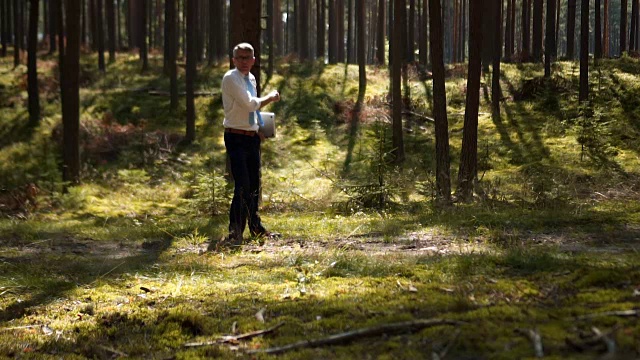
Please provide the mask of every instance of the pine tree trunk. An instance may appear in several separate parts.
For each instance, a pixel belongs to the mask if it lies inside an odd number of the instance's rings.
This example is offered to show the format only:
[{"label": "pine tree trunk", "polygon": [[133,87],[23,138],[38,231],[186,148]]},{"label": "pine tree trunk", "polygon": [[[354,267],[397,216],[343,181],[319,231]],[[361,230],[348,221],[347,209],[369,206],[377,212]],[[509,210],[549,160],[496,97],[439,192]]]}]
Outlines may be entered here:
[{"label": "pine tree trunk", "polygon": [[595,23],[594,42],[594,62],[602,58],[602,37],[601,4],[601,0],[595,0],[595,18],[594,25]]},{"label": "pine tree trunk", "polygon": [[620,28],[620,55],[621,55],[628,50],[627,45],[627,17],[628,13],[627,12],[628,4],[627,0],[621,0],[621,5]]},{"label": "pine tree trunk", "polygon": [[79,105],[80,43],[80,2],[77,0],[67,0],[64,5],[66,26],[64,30],[66,35],[66,47],[64,50],[64,62],[61,71],[64,72],[64,81],[61,85],[64,99],[62,109],[63,135],[63,181],[67,184],[74,186],[80,184],[80,162],[79,139],[79,126],[80,122],[79,113]]},{"label": "pine tree trunk", "polygon": [[104,73],[106,70],[104,53],[105,49],[104,44],[103,16],[102,5],[102,0],[96,0],[96,45],[98,53],[98,67],[100,71]]},{"label": "pine tree trunk", "polygon": [[403,60],[402,37],[404,33],[403,19],[404,5],[404,0],[394,0],[394,7],[393,11],[394,17],[394,23],[392,37],[392,43],[393,55],[391,59],[392,73],[392,125],[393,129],[392,133],[393,153],[396,164],[404,161],[405,157],[404,150],[403,133],[402,110],[401,72]]},{"label": "pine tree trunk", "polygon": [[555,41],[556,13],[556,0],[547,0],[547,17],[546,26],[545,49],[545,77],[550,79],[551,73],[551,68],[552,62],[554,58],[554,51],[556,47]]},{"label": "pine tree trunk", "polygon": [[579,101],[583,102],[588,100],[589,92],[588,70],[589,64],[589,0],[581,0],[581,14],[580,57],[580,73],[579,96]]},{"label": "pine tree trunk", "polygon": [[198,0],[187,0],[186,8],[187,14],[187,29],[186,34],[187,38],[186,65],[185,83],[186,97],[186,129],[185,142],[190,143],[195,140],[195,120],[196,118],[194,96],[194,89],[196,78],[197,50],[197,30],[198,26],[197,22]]},{"label": "pine tree trunk", "polygon": [[448,122],[446,108],[445,72],[443,56],[442,19],[437,15],[441,13],[441,5],[440,0],[429,0],[430,28],[431,61],[433,74],[433,112],[435,123],[436,159],[436,196],[439,201],[445,204],[449,204],[451,200],[450,160],[449,147]]},{"label": "pine tree trunk", "polygon": [[543,27],[543,0],[533,0],[533,32],[532,53],[532,57],[534,62],[542,62],[542,49]]},{"label": "pine tree trunk", "polygon": [[576,0],[568,0],[567,15],[567,46],[566,55],[569,60],[573,60],[575,55],[574,56],[575,44],[575,36],[576,14]]},{"label": "pine tree trunk", "polygon": [[486,1],[482,0],[472,0],[469,7],[470,19],[470,27],[469,31],[470,37],[466,103],[460,164],[458,176],[457,196],[463,201],[471,201],[473,197],[474,184],[476,180],[477,168],[477,143],[480,81],[481,75],[482,21],[482,10],[485,5]]},{"label": "pine tree trunk", "polygon": [[377,32],[377,44],[376,59],[378,65],[385,65],[386,39],[386,0],[379,0],[378,11],[378,15],[377,22],[378,20]]},{"label": "pine tree trunk", "polygon": [[37,68],[37,41],[38,31],[39,9],[39,0],[29,0],[30,5],[28,39],[28,58],[27,62],[28,68],[28,100],[29,122],[29,126],[35,126],[39,124],[40,114]]}]

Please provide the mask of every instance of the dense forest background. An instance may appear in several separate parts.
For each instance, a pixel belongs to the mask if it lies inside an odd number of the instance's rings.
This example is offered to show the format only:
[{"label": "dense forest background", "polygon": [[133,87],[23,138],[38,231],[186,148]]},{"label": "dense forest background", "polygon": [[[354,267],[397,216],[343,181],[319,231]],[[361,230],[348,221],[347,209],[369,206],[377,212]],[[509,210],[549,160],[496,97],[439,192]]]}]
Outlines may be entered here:
[{"label": "dense forest background", "polygon": [[[247,0],[0,0],[0,355],[38,359],[187,358],[367,358],[422,359],[469,358],[637,358],[640,354],[640,328],[637,305],[640,294],[640,77],[638,0]],[[276,113],[277,137],[262,143],[262,220],[283,237],[264,242],[250,237],[239,250],[225,245],[233,184],[226,167],[220,82],[230,65],[231,48],[243,40],[256,47],[255,73],[262,93],[278,89],[283,100],[264,109]]]}]

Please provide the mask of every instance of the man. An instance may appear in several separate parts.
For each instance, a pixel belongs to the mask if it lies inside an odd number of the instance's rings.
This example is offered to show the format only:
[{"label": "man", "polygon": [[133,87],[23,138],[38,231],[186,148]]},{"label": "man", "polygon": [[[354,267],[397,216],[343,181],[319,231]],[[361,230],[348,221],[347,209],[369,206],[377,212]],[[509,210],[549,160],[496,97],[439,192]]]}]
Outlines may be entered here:
[{"label": "man", "polygon": [[239,43],[233,50],[233,63],[235,67],[224,75],[222,82],[222,97],[225,117],[223,122],[225,147],[230,161],[230,165],[235,184],[234,193],[229,213],[229,234],[227,241],[234,246],[240,246],[243,242],[243,233],[248,222],[249,229],[252,237],[271,237],[276,235],[265,229],[258,214],[258,209],[260,190],[260,145],[264,137],[259,131],[259,125],[261,121],[259,109],[267,104],[279,101],[281,97],[276,90],[263,97],[257,97],[255,76],[250,71],[255,62],[254,51],[253,47],[247,43]]}]

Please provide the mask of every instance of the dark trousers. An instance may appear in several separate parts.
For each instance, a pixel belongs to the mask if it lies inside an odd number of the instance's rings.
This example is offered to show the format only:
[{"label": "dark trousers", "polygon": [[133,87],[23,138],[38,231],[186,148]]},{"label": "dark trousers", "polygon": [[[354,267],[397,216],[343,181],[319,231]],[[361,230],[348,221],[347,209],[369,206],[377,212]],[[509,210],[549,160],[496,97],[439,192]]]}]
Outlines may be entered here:
[{"label": "dark trousers", "polygon": [[224,135],[225,146],[229,157],[231,170],[233,176],[235,188],[234,193],[229,213],[229,232],[234,235],[241,236],[248,221],[249,228],[252,234],[264,230],[258,212],[258,208],[261,182],[260,175],[260,145],[261,141],[258,135],[250,136],[225,132]]}]

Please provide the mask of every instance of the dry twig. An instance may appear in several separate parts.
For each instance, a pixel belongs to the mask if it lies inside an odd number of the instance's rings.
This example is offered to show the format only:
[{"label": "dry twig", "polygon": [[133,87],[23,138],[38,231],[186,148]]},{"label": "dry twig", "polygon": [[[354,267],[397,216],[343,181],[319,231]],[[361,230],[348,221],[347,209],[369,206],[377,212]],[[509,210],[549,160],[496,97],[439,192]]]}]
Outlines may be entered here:
[{"label": "dry twig", "polygon": [[304,348],[312,348],[346,343],[361,338],[375,336],[386,334],[400,333],[409,331],[416,332],[428,327],[443,325],[458,325],[463,324],[463,322],[445,319],[423,319],[411,321],[388,324],[335,334],[328,337],[314,340],[306,340],[278,347],[253,350],[246,352],[250,354],[262,353],[273,354],[278,354],[297,349]]},{"label": "dry twig", "polygon": [[228,343],[236,343],[240,340],[244,340],[274,332],[277,329],[286,323],[282,322],[268,329],[255,331],[239,335],[227,335],[217,339],[211,341],[187,343],[182,346],[186,347],[197,347],[214,345]]},{"label": "dry twig", "polygon": [[537,330],[529,329],[516,329],[516,332],[528,338],[533,344],[536,357],[540,358],[544,357],[544,353],[543,348],[541,336]]}]

